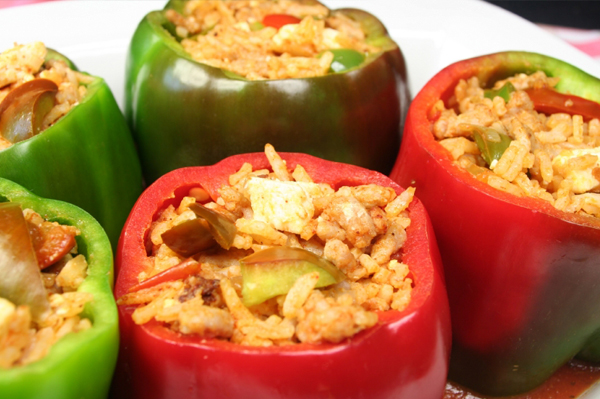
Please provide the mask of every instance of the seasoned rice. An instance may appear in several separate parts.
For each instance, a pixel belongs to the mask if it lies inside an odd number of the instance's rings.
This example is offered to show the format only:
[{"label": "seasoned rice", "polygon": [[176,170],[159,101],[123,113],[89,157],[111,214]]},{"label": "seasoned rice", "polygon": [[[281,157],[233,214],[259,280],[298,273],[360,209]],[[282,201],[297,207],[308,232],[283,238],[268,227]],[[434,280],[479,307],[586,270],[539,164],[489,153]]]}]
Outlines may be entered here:
[{"label": "seasoned rice", "polygon": [[[174,10],[166,10],[166,16],[176,27],[175,31],[183,47],[196,61],[233,72],[250,80],[298,78],[327,75],[334,55],[329,50],[342,48],[355,50],[366,55],[381,51],[376,47],[369,45],[365,42],[365,35],[359,23],[340,13],[331,13],[325,6],[303,1],[279,0],[264,1],[197,0],[186,2],[182,16]],[[268,14],[287,14],[298,18],[302,21],[298,24],[288,24],[278,30],[272,27],[256,27]]]},{"label": "seasoned rice", "polygon": [[[600,122],[597,118],[584,122],[582,116],[559,113],[548,115],[535,111],[534,106],[525,90],[533,88],[554,88],[560,79],[546,76],[541,70],[530,75],[520,74],[495,83],[494,89],[499,89],[510,81],[517,90],[512,93],[508,102],[496,95],[493,100],[486,97],[477,77],[460,81],[455,88],[453,97],[447,104],[457,104],[448,108],[441,99],[437,102],[430,115],[440,114],[433,124],[433,134],[440,144],[449,151],[457,164],[494,188],[519,196],[529,196],[549,202],[556,208],[562,211],[600,217]],[[512,141],[499,160],[487,165],[472,135],[474,125],[493,129],[499,133],[508,135]]]},{"label": "seasoned rice", "polygon": [[[188,277],[131,292],[118,299],[118,305],[137,306],[132,315],[134,322],[142,324],[154,319],[181,333],[217,338],[244,345],[264,346],[330,342],[338,343],[378,323],[378,311],[404,310],[410,301],[412,287],[409,266],[403,263],[400,255],[407,238],[406,229],[410,224],[409,206],[415,191],[410,188],[398,196],[393,189],[376,185],[344,186],[335,191],[329,185],[315,183],[300,165],[292,172],[271,146],[267,144],[266,152],[273,171],[252,169],[252,165],[245,164],[229,178],[230,185],[222,187],[216,201],[203,204],[235,222],[237,232],[231,250],[220,248],[194,254],[192,262],[199,262],[199,272]],[[341,282],[321,288],[316,287],[320,274],[313,272],[299,277],[288,291],[256,305],[245,306],[243,302],[240,259],[273,246],[302,248],[333,263],[346,277]],[[181,203],[162,210],[150,228],[148,267],[137,276],[140,282],[189,260],[170,249],[163,241],[162,234],[173,227],[196,217],[188,206],[195,203],[201,188],[194,188],[194,195],[185,196]]]},{"label": "seasoned rice", "polygon": [[[81,316],[85,304],[93,299],[92,294],[84,292],[77,292],[78,288],[87,275],[87,261],[83,255],[77,255],[77,250],[76,246],[70,252],[52,266],[39,273],[45,287],[51,309],[38,320],[33,319],[29,306],[25,305],[16,305],[7,299],[0,297],[0,367],[4,369],[26,365],[36,361],[44,357],[55,343],[68,334],[89,329],[92,325],[90,320]],[[42,216],[26,208],[23,212],[28,223],[38,223]],[[80,234],[75,228],[73,234]],[[69,229],[73,227],[63,226]]]},{"label": "seasoned rice", "polygon": [[[55,105],[44,118],[42,125],[42,130],[48,128],[66,114],[83,99],[87,90],[86,85],[93,81],[92,77],[70,69],[66,63],[60,60],[51,60],[45,61],[47,50],[44,44],[40,42],[35,42],[23,45],[16,45],[11,49],[7,50],[0,54],[0,102],[13,90],[24,83],[39,78],[51,80],[59,87],[55,97]],[[13,144],[0,136],[0,150],[8,147]]]}]

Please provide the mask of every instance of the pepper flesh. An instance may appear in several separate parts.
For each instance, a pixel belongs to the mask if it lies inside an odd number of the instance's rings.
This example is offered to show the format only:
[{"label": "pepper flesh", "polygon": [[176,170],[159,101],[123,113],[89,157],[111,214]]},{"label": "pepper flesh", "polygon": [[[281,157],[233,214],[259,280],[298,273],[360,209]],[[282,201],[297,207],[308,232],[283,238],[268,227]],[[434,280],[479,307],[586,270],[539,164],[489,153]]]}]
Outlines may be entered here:
[{"label": "pepper flesh", "polygon": [[[41,133],[26,140],[16,143],[0,152],[0,176],[20,184],[40,196],[61,200],[79,206],[91,214],[104,228],[115,248],[123,225],[132,206],[142,190],[142,180],[141,169],[131,134],[110,89],[103,79],[97,77],[87,88],[87,96],[66,115]],[[49,51],[49,57],[58,58],[57,52]]]},{"label": "pepper flesh", "polygon": [[[403,255],[403,261],[410,265],[415,284],[410,305],[402,312],[390,311],[379,314],[380,323],[341,344],[299,344],[292,347],[247,347],[220,340],[177,334],[154,321],[143,325],[135,325],[131,318],[133,307],[119,306],[122,340],[122,349],[113,394],[125,398],[146,398],[214,397],[274,399],[280,398],[327,397],[413,398],[438,399],[444,390],[449,338],[449,322],[443,281],[435,242],[425,210],[415,199],[410,206],[412,224],[408,229],[408,239]],[[166,205],[176,203],[191,189],[200,185],[215,199],[218,195],[218,188],[229,183],[227,178],[247,161],[257,169],[270,167],[264,153],[240,155],[228,158],[213,166],[178,169],[164,176],[147,189],[134,208],[124,230],[117,254],[118,277],[115,295],[119,298],[138,282],[137,278],[147,257],[144,243],[154,215]],[[357,167],[322,160],[307,155],[279,153],[291,169],[300,163],[315,182],[327,182],[335,188],[369,183],[393,187],[398,193],[400,188],[383,175]],[[368,368],[356,367],[357,359]]]},{"label": "pepper flesh", "polygon": [[[132,39],[127,62],[125,114],[138,146],[146,183],[150,183],[167,172],[180,167],[213,164],[230,155],[252,151],[261,151],[264,143],[269,142],[282,151],[298,151],[337,161],[350,163],[387,173],[391,170],[399,147],[402,123],[410,98],[406,81],[406,66],[401,52],[378,19],[363,11],[345,8],[339,11],[361,23],[365,28],[369,42],[383,49],[381,53],[370,55],[362,66],[343,73],[311,78],[258,81],[249,81],[237,75],[194,61],[166,29],[169,23],[161,11],[152,12],[141,21]],[[172,1],[166,6],[181,11],[182,1]]]},{"label": "pepper flesh", "polygon": [[566,113],[570,115],[578,114],[582,116],[584,121],[588,121],[594,118],[600,119],[600,105],[598,102],[590,101],[578,96],[564,94],[548,88],[534,88],[526,91],[534,104],[534,108],[538,111],[548,114],[557,113]]},{"label": "pepper flesh", "polygon": [[118,342],[118,322],[116,306],[112,295],[113,273],[113,261],[110,243],[101,226],[86,212],[72,205],[59,201],[40,198],[13,182],[0,178],[0,196],[3,201],[9,201],[20,204],[24,208],[32,209],[47,219],[76,227],[82,233],[77,237],[78,251],[86,257],[88,264],[88,275],[78,290],[92,293],[94,300],[86,306],[83,315],[92,321],[92,327],[87,330],[67,335],[55,344],[47,355],[38,361],[24,366],[0,370],[0,398],[54,398],[75,399],[84,397],[101,399],[107,396],[117,358]]},{"label": "pepper flesh", "polygon": [[599,330],[600,293],[597,289],[600,278],[600,220],[559,211],[547,202],[527,197],[517,197],[495,189],[455,165],[451,156],[434,138],[431,129],[432,122],[428,115],[438,99],[448,100],[459,80],[477,76],[486,88],[497,80],[522,72],[529,74],[542,69],[547,75],[561,77],[556,90],[569,92],[594,101],[600,101],[600,81],[565,62],[538,54],[522,52],[504,52],[462,61],[448,67],[436,75],[415,98],[410,108],[399,157],[390,177],[402,185],[414,185],[430,214],[443,259],[452,313],[453,333],[453,350],[451,358],[450,379],[486,395],[501,396],[527,391],[538,385],[579,352],[584,353],[587,360],[600,361],[599,338],[593,335]]}]

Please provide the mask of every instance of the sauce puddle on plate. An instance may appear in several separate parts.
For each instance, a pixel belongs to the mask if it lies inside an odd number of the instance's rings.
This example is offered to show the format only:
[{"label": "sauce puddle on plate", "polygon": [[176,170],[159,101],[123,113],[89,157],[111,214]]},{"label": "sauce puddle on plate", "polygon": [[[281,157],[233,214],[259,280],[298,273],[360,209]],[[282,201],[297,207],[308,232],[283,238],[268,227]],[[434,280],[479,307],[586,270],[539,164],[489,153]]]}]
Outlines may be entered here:
[{"label": "sauce puddle on plate", "polygon": [[[519,395],[501,397],[505,399],[573,399],[577,398],[581,395],[595,383],[600,380],[600,365],[594,365],[589,363],[573,360],[561,368],[540,386],[532,391]],[[455,383],[448,381],[443,399],[476,399],[501,398],[495,397],[483,396],[468,390]]]}]

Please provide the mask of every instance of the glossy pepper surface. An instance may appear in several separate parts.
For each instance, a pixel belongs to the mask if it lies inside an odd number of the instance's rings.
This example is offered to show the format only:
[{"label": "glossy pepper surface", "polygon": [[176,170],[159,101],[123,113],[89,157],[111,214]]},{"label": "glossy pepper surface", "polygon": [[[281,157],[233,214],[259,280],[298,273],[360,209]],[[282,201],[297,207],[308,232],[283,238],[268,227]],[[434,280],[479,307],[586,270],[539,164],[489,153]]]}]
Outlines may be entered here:
[{"label": "glossy pepper surface", "polygon": [[492,395],[508,395],[526,391],[540,384],[562,365],[578,353],[587,360],[600,361],[597,333],[600,327],[600,219],[565,213],[543,200],[516,196],[496,190],[455,165],[449,152],[436,142],[432,133],[434,114],[432,107],[439,98],[447,102],[459,80],[477,76],[484,87],[491,87],[495,81],[521,72],[530,73],[541,70],[550,76],[561,77],[556,90],[599,102],[600,98],[600,81],[565,62],[539,54],[520,52],[504,52],[458,62],[444,69],[428,82],[412,103],[408,116],[401,151],[390,177],[402,185],[413,185],[430,214],[444,264],[452,313],[453,343],[450,378],[482,393]]},{"label": "glossy pepper surface", "polygon": [[[354,164],[387,173],[392,169],[400,142],[400,127],[410,99],[406,82],[406,69],[403,56],[379,20],[364,11],[348,9],[339,11],[360,22],[367,35],[367,42],[382,48],[382,52],[369,55],[364,63],[343,73],[335,73],[313,78],[253,81],[245,79],[226,71],[194,61],[169,31],[173,27],[161,11],[150,12],[140,23],[132,39],[127,60],[125,114],[138,146],[145,178],[148,184],[167,172],[180,167],[213,164],[230,155],[262,150],[264,143],[269,142],[282,151],[304,152],[327,159]],[[181,12],[183,1],[170,1],[166,6]]]},{"label": "glossy pepper surface", "polygon": [[[339,344],[310,345],[306,344],[278,347],[250,347],[213,339],[175,333],[156,321],[137,326],[131,319],[133,307],[119,306],[122,343],[114,392],[120,398],[261,398],[407,398],[439,399],[444,391],[450,340],[449,314],[437,248],[427,215],[421,203],[414,199],[410,206],[411,221],[402,260],[410,266],[415,283],[411,302],[405,310],[380,313],[378,324]],[[148,188],[135,205],[126,224],[119,244],[116,263],[118,276],[115,294],[118,298],[138,283],[137,276],[143,270],[147,257],[145,243],[152,220],[163,207],[179,201],[191,188],[201,186],[215,199],[217,195],[217,189],[228,182],[228,177],[247,161],[257,169],[270,167],[264,154],[255,153],[230,157],[212,166],[184,168],[168,173]],[[297,164],[302,165],[315,182],[326,182],[335,187],[372,183],[392,187],[399,193],[402,189],[388,178],[378,173],[354,166],[327,161],[303,154],[279,153],[292,169]]]},{"label": "glossy pepper surface", "polygon": [[[130,131],[109,87],[103,79],[97,77],[87,87],[87,94],[83,100],[53,125],[36,135],[0,151],[0,176],[18,183],[40,196],[64,201],[77,205],[91,214],[103,227],[115,247],[123,224],[130,210],[142,189],[141,168]],[[50,51],[50,57],[59,57],[68,62],[73,69],[73,64],[60,54]]]},{"label": "glossy pepper surface", "polygon": [[83,313],[92,323],[92,327],[87,330],[69,334],[56,342],[45,357],[30,364],[9,369],[0,369],[0,398],[61,398],[68,399],[91,398],[106,398],[117,358],[118,346],[118,319],[116,305],[112,294],[113,278],[113,262],[111,245],[102,227],[86,212],[75,206],[59,201],[40,198],[13,182],[0,178],[0,197],[2,202],[8,201],[20,204],[22,208],[32,209],[47,220],[76,227],[82,233],[76,237],[78,252],[84,255],[88,263],[88,275],[78,290],[93,294],[93,301],[87,304]]}]

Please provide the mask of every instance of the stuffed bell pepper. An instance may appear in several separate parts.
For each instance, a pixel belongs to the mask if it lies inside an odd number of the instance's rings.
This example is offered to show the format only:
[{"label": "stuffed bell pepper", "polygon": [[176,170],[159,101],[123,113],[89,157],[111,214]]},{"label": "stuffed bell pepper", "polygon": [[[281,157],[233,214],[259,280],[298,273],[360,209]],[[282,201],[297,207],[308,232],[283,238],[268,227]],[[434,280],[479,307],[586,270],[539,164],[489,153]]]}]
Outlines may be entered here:
[{"label": "stuffed bell pepper", "polygon": [[130,44],[126,76],[126,116],[138,145],[144,175],[148,184],[169,171],[183,166],[211,165],[230,155],[261,150],[265,142],[270,142],[281,150],[303,152],[335,161],[350,163],[387,173],[392,169],[400,142],[400,127],[409,102],[404,59],[399,49],[378,19],[363,11],[352,9],[330,10],[316,1],[203,1],[174,1],[169,2],[164,10],[149,13],[139,25]]},{"label": "stuffed bell pepper", "polygon": [[452,313],[453,343],[450,378],[479,392],[490,395],[510,395],[533,389],[574,356],[600,362],[600,103],[600,80],[560,60],[534,53],[504,52],[458,62],[446,68],[429,81],[413,102],[409,111],[402,147],[391,177],[401,185],[414,186],[430,214],[443,259]]},{"label": "stuffed bell pepper", "polygon": [[28,44],[18,45],[0,54],[0,176],[15,181],[40,196],[62,200],[77,205],[92,214],[104,228],[115,247],[124,222],[142,188],[141,168],[130,132],[107,84],[100,78],[78,72],[70,61],[55,51],[47,49],[41,41]]},{"label": "stuffed bell pepper", "polygon": [[0,398],[59,398],[63,399],[106,398],[117,359],[118,343],[118,315],[112,291],[113,277],[113,263],[111,245],[101,226],[86,212],[75,206],[59,201],[40,198],[13,182],[0,178],[0,268],[2,276],[0,283]]},{"label": "stuffed bell pepper", "polygon": [[425,211],[411,189],[404,191],[381,173],[296,153],[278,153],[268,144],[262,152],[230,157],[212,166],[176,169],[159,179],[139,198],[125,226],[117,254],[118,279],[115,292],[120,316],[122,345],[116,374],[115,395],[126,398],[264,398],[440,398],[444,390],[450,341],[449,313],[436,243]]}]

